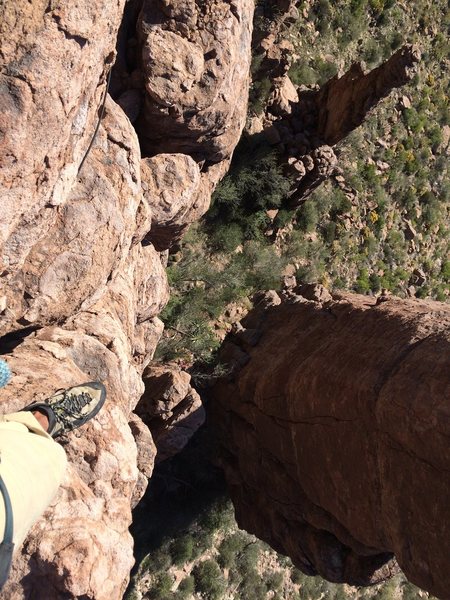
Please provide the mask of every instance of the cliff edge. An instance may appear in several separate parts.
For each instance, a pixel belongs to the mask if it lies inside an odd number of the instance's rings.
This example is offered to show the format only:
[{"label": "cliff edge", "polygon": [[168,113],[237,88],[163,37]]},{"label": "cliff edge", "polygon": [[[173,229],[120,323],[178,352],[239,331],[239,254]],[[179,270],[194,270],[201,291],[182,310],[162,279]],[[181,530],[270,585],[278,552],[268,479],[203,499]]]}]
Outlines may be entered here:
[{"label": "cliff edge", "polygon": [[271,544],[276,550],[288,555],[307,575],[319,574],[331,581],[365,586],[382,580],[397,572],[396,560],[410,581],[444,599],[449,598],[449,557],[445,549],[450,535],[448,470],[450,421],[449,392],[450,308],[445,304],[385,298],[375,299],[351,294],[331,295],[322,287],[304,286],[282,296],[267,293],[224,344],[221,358],[235,369],[229,377],[216,384],[212,396],[212,416],[219,440],[220,454],[240,526]]}]

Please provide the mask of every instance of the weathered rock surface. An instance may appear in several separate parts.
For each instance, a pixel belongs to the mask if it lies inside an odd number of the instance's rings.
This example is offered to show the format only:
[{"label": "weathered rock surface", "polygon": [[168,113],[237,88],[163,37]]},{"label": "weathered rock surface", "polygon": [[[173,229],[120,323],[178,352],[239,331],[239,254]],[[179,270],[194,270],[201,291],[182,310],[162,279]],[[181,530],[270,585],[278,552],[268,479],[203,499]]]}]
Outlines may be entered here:
[{"label": "weathered rock surface", "polygon": [[0,10],[0,53],[1,59],[0,92],[0,160],[2,195],[2,218],[0,224],[0,245],[3,267],[20,266],[34,243],[45,233],[55,212],[52,208],[63,203],[76,180],[78,166],[91,138],[97,117],[95,108],[100,102],[105,76],[110,67],[116,37],[125,0],[100,0],[94,4],[88,0],[76,0],[72,3],[55,5],[40,1],[31,3],[20,0],[13,3],[2,3]]},{"label": "weathered rock surface", "polygon": [[362,123],[369,111],[395,88],[405,85],[413,77],[415,65],[420,61],[420,53],[417,47],[407,45],[399,50],[387,61],[366,74],[359,63],[354,64],[347,73],[341,77],[336,76],[321,88],[316,100],[319,113],[318,118],[318,135],[328,144],[333,145],[337,143]]},{"label": "weathered rock surface", "polygon": [[144,371],[143,378],[145,386],[145,390],[136,408],[136,412],[151,431],[158,451],[157,461],[161,461],[171,457],[182,450],[192,436],[205,421],[205,412],[200,397],[190,384],[191,377],[188,373],[181,371],[177,366],[164,365],[166,366],[150,366]]},{"label": "weathered rock surface", "polygon": [[182,154],[160,154],[150,158],[142,159],[141,164],[142,185],[144,196],[148,204],[152,206],[152,227],[146,238],[160,251],[167,249],[180,238],[188,225],[197,220],[209,204],[210,196],[209,189],[205,188],[198,164],[189,156]]},{"label": "weathered rock surface", "polygon": [[[192,24],[197,46],[203,48],[206,72],[191,87],[200,99],[202,86],[208,84],[201,109],[195,118],[183,108],[192,156],[176,153],[168,129],[150,159],[142,160],[139,141],[131,122],[138,120],[142,102],[142,72],[137,70],[128,76],[133,85],[123,87],[120,78],[127,61],[120,55],[111,86],[111,94],[117,89],[119,104],[107,96],[104,116],[83,167],[79,169],[96,127],[125,3],[77,0],[71,3],[19,2],[0,6],[0,114],[2,218],[0,224],[1,269],[0,282],[0,351],[12,368],[14,379],[1,393],[2,412],[16,410],[59,389],[95,378],[105,382],[109,396],[105,408],[92,423],[68,436],[69,472],[57,498],[19,549],[4,596],[14,600],[26,598],[57,600],[63,598],[122,599],[133,561],[132,539],[128,531],[132,509],[143,495],[158,452],[149,428],[133,411],[145,389],[141,374],[151,361],[164,326],[157,316],[167,302],[169,290],[161,253],[184,228],[206,210],[213,187],[223,174],[242,127],[246,108],[252,4],[250,0],[229,4],[160,3],[172,24],[194,9],[199,12],[198,22]],[[152,56],[165,51],[157,40],[169,33],[190,45],[185,29],[180,37],[171,27],[155,26],[143,49],[129,36],[140,6],[130,0],[116,48]],[[190,385],[171,418],[174,434],[165,446],[179,448],[201,421],[202,407]],[[158,91],[162,83],[158,72],[149,70],[145,76],[146,89]],[[206,170],[205,160],[216,161]]]},{"label": "weathered rock surface", "polygon": [[220,0],[205,1],[145,0],[139,20],[139,35],[142,45],[142,67],[146,92],[144,115],[139,130],[145,153],[149,155],[165,152],[188,154],[198,160],[214,164],[230,157],[245,122],[248,90],[253,4],[250,0],[233,0],[227,3]]},{"label": "weathered rock surface", "polygon": [[[215,386],[212,413],[221,448],[221,457],[240,525],[289,556],[307,574],[319,573],[330,580],[366,585],[389,576],[397,569],[394,556],[410,581],[444,599],[449,597],[449,554],[445,551],[450,537],[450,488],[448,479],[450,420],[450,385],[448,363],[450,352],[450,308],[445,304],[384,298],[380,301],[357,295],[335,295],[332,300],[323,290],[309,288],[286,294],[284,301],[260,303],[242,322],[243,328],[225,341],[224,352],[235,366],[234,374]],[[296,293],[300,291],[317,300],[308,300]],[[250,344],[245,331],[253,331]]]}]

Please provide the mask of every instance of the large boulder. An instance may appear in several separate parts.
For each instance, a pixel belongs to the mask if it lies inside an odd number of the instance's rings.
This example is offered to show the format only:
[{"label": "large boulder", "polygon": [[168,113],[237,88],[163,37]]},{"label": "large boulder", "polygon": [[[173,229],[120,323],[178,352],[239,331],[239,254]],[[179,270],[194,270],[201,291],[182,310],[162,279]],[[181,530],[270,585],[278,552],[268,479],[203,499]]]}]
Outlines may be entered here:
[{"label": "large boulder", "polygon": [[347,295],[333,296],[309,288],[304,290],[311,301],[296,293],[284,293],[285,299],[277,304],[261,302],[243,321],[241,327],[225,341],[223,354],[234,367],[232,374],[217,384],[212,393],[212,416],[221,451],[221,461],[228,481],[239,524],[291,558],[306,574],[319,574],[332,581],[364,586],[385,579],[397,570],[395,558],[409,580],[441,598],[449,598],[450,555],[445,551],[450,537],[450,488],[448,479],[450,420],[450,383],[448,361],[450,354],[450,306],[441,303]]},{"label": "large boulder", "polygon": [[199,395],[191,385],[191,376],[176,365],[166,365],[162,366],[150,365],[143,373],[145,390],[135,410],[142,420],[149,428],[154,438],[157,450],[157,461],[163,461],[173,456],[182,450],[196,431],[201,427],[205,420],[205,411]]},{"label": "large boulder", "polygon": [[181,2],[174,0],[145,0],[139,20],[139,34],[142,46],[142,67],[146,92],[144,115],[139,127],[139,131],[145,154],[152,155],[162,152],[181,153],[193,156],[196,160],[214,163],[230,158],[245,122],[249,76],[253,4],[252,0],[233,0],[227,3],[220,0],[188,0]]},{"label": "large boulder", "polygon": [[210,196],[208,187],[205,187],[198,164],[189,156],[182,154],[159,154],[151,158],[141,159],[141,173],[144,198],[152,208],[152,227],[146,238],[154,245],[156,249],[161,251],[167,249],[181,237],[187,226],[199,218],[209,204]]}]

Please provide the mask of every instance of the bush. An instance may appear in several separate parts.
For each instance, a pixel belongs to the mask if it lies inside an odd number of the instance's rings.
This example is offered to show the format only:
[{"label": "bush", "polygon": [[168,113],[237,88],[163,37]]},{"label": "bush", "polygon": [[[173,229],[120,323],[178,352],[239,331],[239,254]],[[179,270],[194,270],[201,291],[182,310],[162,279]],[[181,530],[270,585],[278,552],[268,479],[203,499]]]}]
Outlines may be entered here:
[{"label": "bush", "polygon": [[244,234],[240,226],[236,223],[232,223],[223,226],[219,226],[213,231],[209,241],[210,247],[215,250],[225,252],[232,252],[243,242]]},{"label": "bush", "polygon": [[337,74],[338,70],[336,64],[326,61],[320,58],[316,58],[313,64],[314,70],[318,75],[317,80],[318,84],[323,85],[329,80]]},{"label": "bush", "polygon": [[379,292],[381,289],[381,281],[380,277],[376,274],[375,273],[371,273],[369,277],[370,289],[375,293]]},{"label": "bush", "polygon": [[292,210],[281,209],[278,213],[274,221],[274,226],[277,230],[278,229],[284,228],[287,224],[291,222],[294,214]]},{"label": "bush", "polygon": [[215,560],[210,559],[202,562],[194,567],[193,572],[195,583],[195,590],[199,593],[207,600],[219,600],[223,595],[226,588],[226,584],[218,564]]},{"label": "bush", "polygon": [[301,571],[298,568],[294,567],[291,572],[291,579],[294,584],[300,584],[304,581],[307,576]]},{"label": "bush", "polygon": [[334,241],[336,237],[337,227],[335,222],[331,221],[330,221],[324,225],[322,229],[322,233],[324,241],[329,244],[330,244]]},{"label": "bush", "polygon": [[144,571],[148,571],[151,573],[156,573],[159,571],[164,571],[171,566],[171,558],[165,543],[161,547],[153,551],[148,555],[144,558],[141,564],[141,569]]},{"label": "bush", "polygon": [[284,573],[280,571],[274,571],[269,574],[266,580],[266,584],[269,590],[271,590],[276,591],[280,589],[283,583],[284,579]]},{"label": "bush", "polygon": [[306,576],[303,581],[300,588],[299,595],[301,600],[318,600],[322,597],[330,598],[332,590],[331,585],[319,576],[312,577],[310,576]]},{"label": "bush", "polygon": [[251,85],[249,96],[249,111],[254,113],[257,115],[262,113],[265,108],[272,88],[272,84],[270,80],[267,76],[264,76],[259,78],[254,78]]},{"label": "bush", "polygon": [[318,80],[318,75],[314,69],[306,63],[302,62],[303,63],[296,63],[292,65],[288,73],[291,80],[295,85],[303,85],[310,86],[316,84]]},{"label": "bush", "polygon": [[230,568],[235,567],[237,555],[243,548],[247,541],[247,536],[241,532],[237,532],[225,538],[221,543],[218,550],[219,550],[218,562],[222,568]]},{"label": "bush", "polygon": [[161,573],[157,578],[153,586],[148,593],[147,596],[150,600],[162,600],[166,598],[170,594],[173,583],[173,578],[169,574],[165,573]]},{"label": "bush", "polygon": [[367,268],[364,268],[360,270],[357,280],[356,280],[354,288],[357,293],[365,294],[369,292],[371,288],[369,277],[369,274]]},{"label": "bush", "polygon": [[304,232],[312,232],[315,228],[318,222],[319,217],[316,205],[312,199],[308,199],[300,208],[297,212],[297,225],[300,230]]},{"label": "bush", "polygon": [[246,577],[245,576],[250,573],[254,571],[258,561],[260,553],[260,549],[257,542],[250,542],[244,549],[240,555],[238,561],[238,569],[242,576]]},{"label": "bush", "polygon": [[199,557],[205,552],[211,549],[214,541],[213,536],[209,531],[201,530],[196,534],[195,539],[195,545],[194,545],[192,558],[194,559]]},{"label": "bush", "polygon": [[441,275],[444,281],[449,282],[450,280],[450,261],[448,260],[442,264],[441,271]]},{"label": "bush", "polygon": [[231,503],[228,498],[221,498],[214,503],[205,511],[201,517],[200,524],[204,530],[213,533],[218,530],[226,530],[230,528],[234,522],[234,512]]},{"label": "bush", "polygon": [[193,576],[186,576],[180,583],[178,589],[182,594],[186,597],[193,594],[195,590],[195,581]]},{"label": "bush", "polygon": [[185,535],[174,540],[171,545],[170,552],[174,565],[180,566],[191,560],[192,558],[194,543],[193,537],[190,535]]},{"label": "bush", "polygon": [[257,145],[243,142],[235,153],[235,160],[228,174],[219,185],[213,195],[212,205],[206,216],[207,230],[211,238],[210,246],[215,250],[233,251],[244,239],[260,239],[271,222],[266,213],[268,209],[280,208],[290,189],[290,181],[284,176],[282,168],[279,163],[278,153],[269,146],[262,144]]},{"label": "bush", "polygon": [[239,587],[239,598],[245,598],[245,600],[263,600],[266,596],[268,589],[265,583],[261,579],[257,572],[253,569],[246,573]]}]

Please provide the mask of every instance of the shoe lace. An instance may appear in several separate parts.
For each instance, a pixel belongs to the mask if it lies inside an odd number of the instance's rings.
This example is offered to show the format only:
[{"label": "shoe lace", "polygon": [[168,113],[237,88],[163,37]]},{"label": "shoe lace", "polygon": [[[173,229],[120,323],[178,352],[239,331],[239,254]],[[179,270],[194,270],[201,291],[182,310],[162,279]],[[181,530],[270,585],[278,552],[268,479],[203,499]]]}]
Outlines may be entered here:
[{"label": "shoe lace", "polygon": [[54,407],[54,412],[57,423],[58,422],[66,429],[73,429],[75,425],[73,421],[75,419],[83,418],[81,411],[85,406],[91,402],[92,398],[87,392],[82,392],[78,394],[64,392],[63,397],[58,407]]}]

